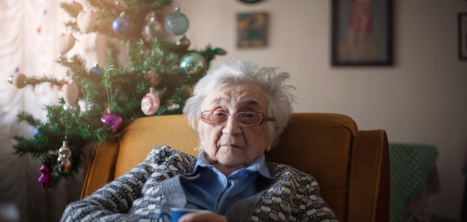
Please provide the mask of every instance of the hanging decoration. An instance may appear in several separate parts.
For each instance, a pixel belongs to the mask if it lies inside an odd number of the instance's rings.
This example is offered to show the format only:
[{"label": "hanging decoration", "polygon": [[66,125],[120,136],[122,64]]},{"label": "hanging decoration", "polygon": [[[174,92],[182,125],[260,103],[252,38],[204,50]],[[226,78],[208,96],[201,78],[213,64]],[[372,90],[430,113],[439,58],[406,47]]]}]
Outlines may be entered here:
[{"label": "hanging decoration", "polygon": [[7,81],[11,84],[13,84],[14,75],[9,76],[7,77]]},{"label": "hanging decoration", "polygon": [[17,88],[24,88],[26,86],[25,79],[27,78],[25,74],[19,73],[21,74],[12,75],[7,78],[8,82],[12,84]]},{"label": "hanging decoration", "polygon": [[88,11],[82,11],[78,14],[77,19],[77,24],[80,30],[85,34],[87,34],[91,32],[94,28],[96,24],[97,20],[97,14],[92,10]]},{"label": "hanging decoration", "polygon": [[63,107],[64,110],[67,111],[73,111],[77,109],[73,106],[67,105],[69,104],[64,104]]},{"label": "hanging decoration", "polygon": [[122,4],[119,0],[116,0],[115,3],[116,7],[119,9],[123,10],[124,8]]},{"label": "hanging decoration", "polygon": [[68,35],[62,33],[59,38],[59,47],[61,55],[63,55],[70,51],[74,46],[75,44],[76,39],[71,33]]},{"label": "hanging decoration", "polygon": [[156,73],[151,79],[152,79],[151,81],[152,87],[154,87],[158,86],[161,81],[162,80],[160,75]]},{"label": "hanging decoration", "polygon": [[187,50],[188,49],[190,45],[190,41],[186,38],[186,34],[185,36],[184,34],[182,38],[178,40],[176,44],[178,45],[179,49],[183,50]]},{"label": "hanging decoration", "polygon": [[145,26],[144,28],[145,34],[151,37],[152,38],[154,38],[162,35],[164,30],[162,24],[156,20],[155,16],[152,16],[149,21]]},{"label": "hanging decoration", "polygon": [[181,35],[182,35],[188,30],[189,26],[189,21],[187,17],[182,13],[180,12],[179,7],[175,8],[175,12],[171,14],[166,18],[165,25],[166,30],[171,34],[176,36]]},{"label": "hanging decoration", "polygon": [[98,62],[96,62],[92,68],[87,72],[88,75],[92,77],[99,76],[104,73],[104,70],[102,68],[98,67]]},{"label": "hanging decoration", "polygon": [[159,108],[160,104],[160,100],[158,95],[155,92],[155,90],[152,86],[150,89],[150,92],[144,96],[141,102],[141,108],[144,114],[147,115],[152,115],[156,113]]},{"label": "hanging decoration", "polygon": [[148,78],[148,79],[151,83],[152,88],[153,87],[157,87],[161,81],[161,76],[154,71],[155,70],[151,70],[149,71],[148,71],[147,75],[144,76],[144,78]]},{"label": "hanging decoration", "polygon": [[119,35],[125,35],[129,33],[130,31],[130,21],[125,17],[125,13],[123,12],[122,12],[119,17],[114,20],[112,24],[112,27],[115,33]]},{"label": "hanging decoration", "polygon": [[40,134],[39,131],[39,127],[37,127],[34,132],[34,138],[38,139],[36,138],[38,138]]},{"label": "hanging decoration", "polygon": [[180,70],[186,74],[195,75],[201,74],[205,72],[207,67],[207,63],[203,56],[198,53],[194,52],[192,52],[187,54],[181,59],[179,67],[180,67]]},{"label": "hanging decoration", "polygon": [[110,127],[112,130],[112,134],[115,134],[119,132],[123,127],[123,121],[121,117],[113,112],[112,108],[112,101],[110,95],[112,91],[110,86],[108,86],[106,90],[109,103],[109,105],[108,110],[107,108],[108,113],[104,115],[101,119],[101,123],[102,122],[104,126]]},{"label": "hanging decoration", "polygon": [[43,188],[46,189],[50,188],[54,181],[52,176],[53,168],[49,168],[44,165],[42,165],[40,169],[40,170],[42,173],[42,174],[39,179],[39,181],[42,185]]},{"label": "hanging decoration", "polygon": [[67,105],[71,107],[74,107],[78,100],[79,94],[79,89],[76,83],[74,83],[68,84],[66,81],[59,89],[60,91],[60,88],[63,88],[63,97]]},{"label": "hanging decoration", "polygon": [[63,145],[59,150],[59,156],[57,160],[59,172],[65,174],[70,172],[72,167],[72,159],[70,159],[70,158],[72,154],[71,150],[68,147],[68,143],[65,139],[65,141],[63,141]]},{"label": "hanging decoration", "polygon": [[101,119],[101,121],[103,124],[104,125],[111,128],[112,130],[112,134],[115,134],[119,132],[123,127],[123,121],[121,117],[114,113],[113,112],[112,108],[108,108],[108,113],[104,115]]}]

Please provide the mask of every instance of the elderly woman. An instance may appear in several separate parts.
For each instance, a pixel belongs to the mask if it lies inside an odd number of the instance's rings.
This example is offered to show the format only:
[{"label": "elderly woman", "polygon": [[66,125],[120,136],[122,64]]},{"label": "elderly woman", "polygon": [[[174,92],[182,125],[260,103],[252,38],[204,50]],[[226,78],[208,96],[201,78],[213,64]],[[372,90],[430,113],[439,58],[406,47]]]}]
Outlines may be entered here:
[{"label": "elderly woman", "polygon": [[294,88],[283,83],[290,75],[284,72],[276,74],[274,68],[262,68],[258,70],[256,64],[238,59],[230,64],[223,64],[209,73],[199,81],[194,91],[194,96],[187,101],[184,112],[193,127],[197,126],[201,143],[198,158],[172,149],[167,146],[155,147],[144,161],[126,174],[110,183],[85,199],[71,204],[66,208],[62,221],[92,221],[96,220],[111,221],[154,221],[162,212],[169,213],[171,208],[186,208],[208,210],[184,215],[179,221],[337,221],[333,213],[320,196],[318,185],[313,177],[288,166],[274,163],[266,163],[264,153],[269,151],[278,141],[292,111],[293,96],[289,91]]}]

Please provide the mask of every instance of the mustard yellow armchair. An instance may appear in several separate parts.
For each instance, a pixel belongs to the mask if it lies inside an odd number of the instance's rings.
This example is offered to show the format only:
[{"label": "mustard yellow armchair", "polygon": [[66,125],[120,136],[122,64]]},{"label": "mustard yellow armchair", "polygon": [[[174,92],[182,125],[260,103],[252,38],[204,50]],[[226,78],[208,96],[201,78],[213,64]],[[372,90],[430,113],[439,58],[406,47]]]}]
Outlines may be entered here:
[{"label": "mustard yellow armchair", "polygon": [[[319,183],[322,197],[328,204],[341,222],[385,222],[389,220],[389,154],[387,137],[384,130],[359,131],[354,121],[348,116],[337,114],[315,113],[295,113],[292,117],[281,138],[279,145],[266,154],[266,161],[282,163],[292,166],[306,173],[312,174]],[[195,156],[199,153],[193,149],[199,144],[198,133],[188,125],[187,117],[180,115],[171,115],[141,118],[130,121],[120,134],[117,140],[97,144],[94,150],[86,176],[81,198],[86,197],[113,180],[121,176],[144,160],[155,145],[168,145],[173,148]]]}]

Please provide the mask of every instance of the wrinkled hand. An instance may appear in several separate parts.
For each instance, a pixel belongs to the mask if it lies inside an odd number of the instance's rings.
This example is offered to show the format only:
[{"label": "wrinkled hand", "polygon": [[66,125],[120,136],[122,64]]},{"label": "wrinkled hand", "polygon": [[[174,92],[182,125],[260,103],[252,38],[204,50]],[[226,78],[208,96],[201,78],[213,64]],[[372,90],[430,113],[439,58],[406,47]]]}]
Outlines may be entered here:
[{"label": "wrinkled hand", "polygon": [[224,217],[218,214],[211,212],[206,212],[199,212],[189,213],[182,216],[179,220],[179,222],[227,222],[227,219]]}]

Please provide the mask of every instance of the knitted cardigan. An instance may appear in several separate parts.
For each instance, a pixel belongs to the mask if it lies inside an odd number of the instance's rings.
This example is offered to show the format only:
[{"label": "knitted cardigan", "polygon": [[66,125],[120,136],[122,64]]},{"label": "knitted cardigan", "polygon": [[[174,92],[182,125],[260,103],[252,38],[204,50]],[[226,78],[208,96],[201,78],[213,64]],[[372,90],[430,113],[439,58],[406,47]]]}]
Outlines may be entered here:
[{"label": "knitted cardigan", "polygon": [[[91,195],[80,201],[74,202],[67,206],[61,220],[62,222],[75,221],[156,221],[157,216],[162,212],[169,213],[171,207],[183,208],[187,201],[180,182],[180,174],[185,174],[193,172],[196,161],[196,157],[175,150],[167,146],[157,146],[150,153],[143,163],[141,163],[124,175],[111,182]],[[226,217],[229,222],[244,221],[338,221],[332,211],[320,196],[318,184],[312,176],[285,165],[266,162],[271,175],[276,177],[275,181],[257,179],[258,188],[262,191],[251,197],[234,202]]]}]

